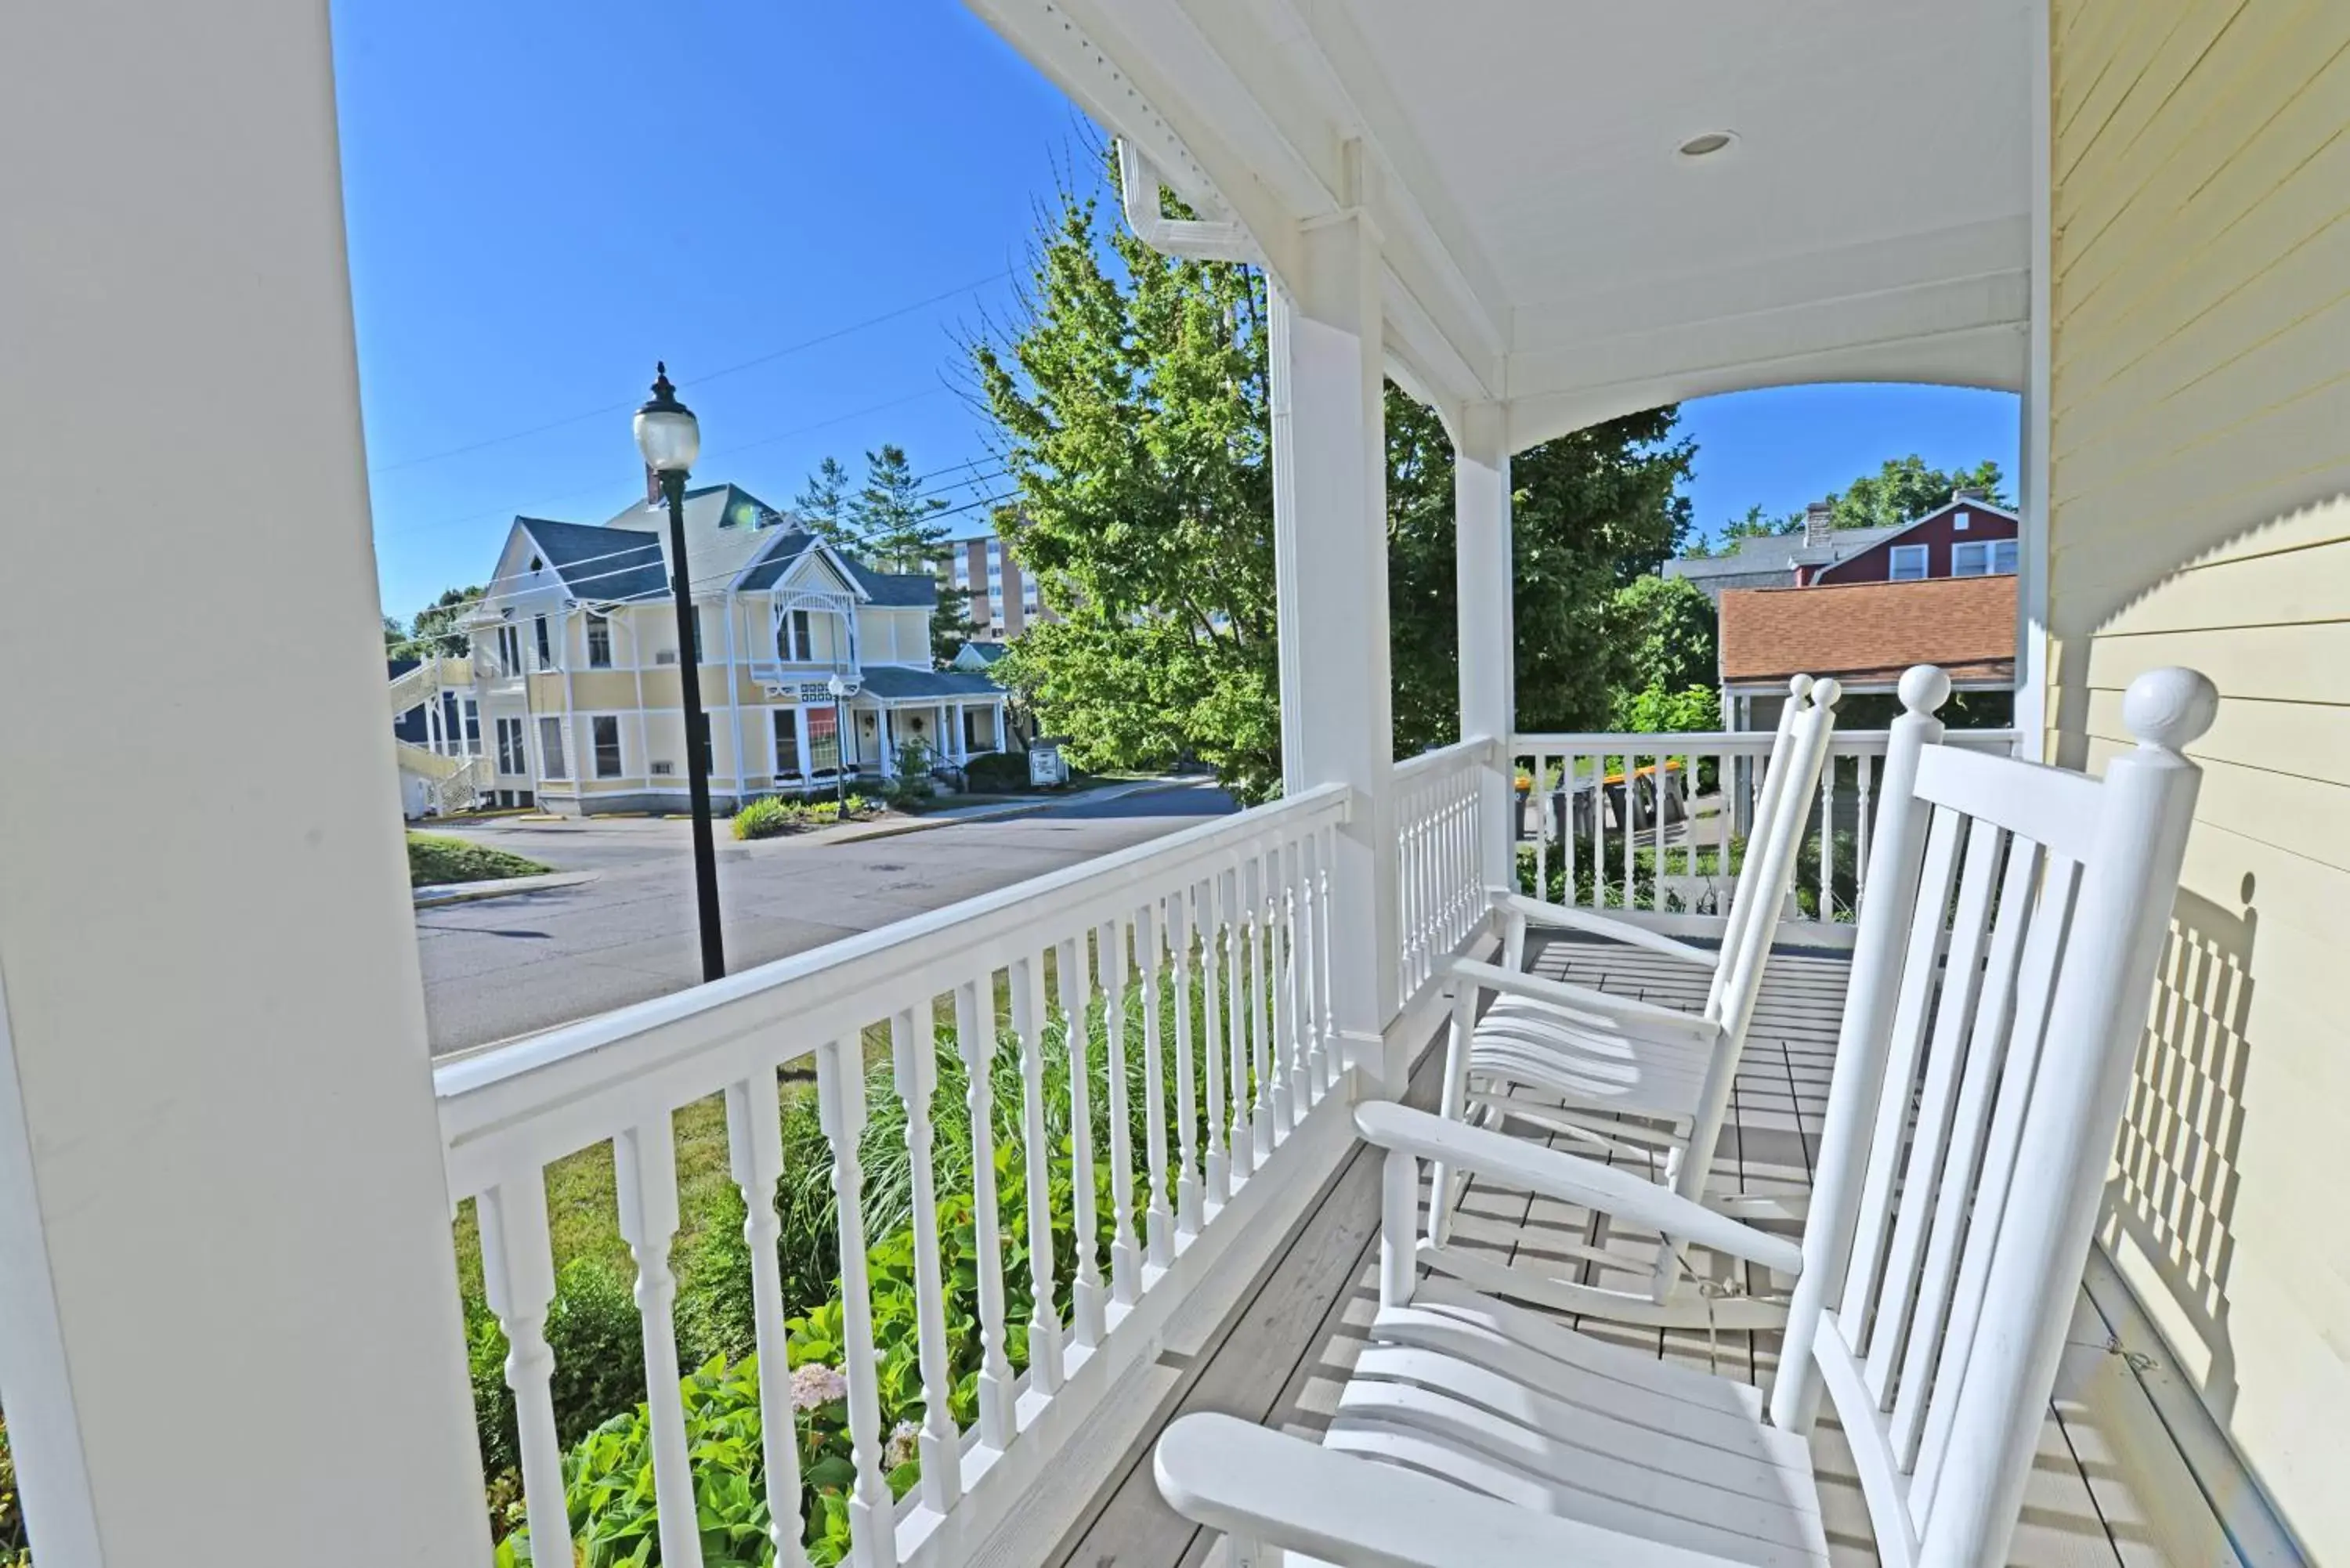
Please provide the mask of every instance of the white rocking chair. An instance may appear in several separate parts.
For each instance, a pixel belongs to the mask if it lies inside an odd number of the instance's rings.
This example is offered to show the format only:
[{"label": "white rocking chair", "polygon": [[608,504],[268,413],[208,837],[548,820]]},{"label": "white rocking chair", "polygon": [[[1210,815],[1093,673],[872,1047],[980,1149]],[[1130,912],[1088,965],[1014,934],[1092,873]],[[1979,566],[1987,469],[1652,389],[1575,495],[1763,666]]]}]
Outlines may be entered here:
[{"label": "white rocking chair", "polygon": [[[2103,780],[1940,746],[1910,747],[1888,775],[1818,1160],[1814,1199],[1800,1248],[1618,1169],[1384,1102],[1358,1107],[1360,1135],[1387,1150],[1379,1312],[1320,1446],[1217,1415],[1179,1419],[1157,1446],[1159,1489],[1180,1513],[1229,1536],[1233,1563],[1265,1568],[1284,1553],[1378,1568],[1487,1568],[1518,1563],[1763,1564],[1825,1563],[1827,1546],[1807,1438],[1823,1386],[1849,1442],[1882,1561],[1893,1568],[1989,1568],[2004,1561],[2021,1509],[2145,1018],[2200,774],[2179,753],[2210,725],[2216,699],[2199,674],[2168,669],[2140,678],[2123,704],[2137,749],[2111,761]],[[1573,1332],[1556,1319],[1419,1274],[1415,1231],[1421,1160],[1453,1162],[1536,1193],[1604,1210],[1798,1278],[1776,1381],[1769,1396]]]},{"label": "white rocking chair", "polygon": [[[1800,1205],[1790,1198],[1710,1196],[1705,1190],[1768,961],[1794,878],[1804,829],[1833,735],[1838,683],[1796,677],[1782,720],[1719,955],[1625,922],[1516,898],[1510,902],[1512,948],[1521,949],[1525,922],[1595,930],[1713,971],[1704,1010],[1696,1013],[1522,973],[1515,952],[1508,968],[1464,961],[1452,966],[1453,1006],[1441,1114],[1500,1128],[1513,1121],[1571,1138],[1603,1154],[1647,1161],[1662,1182],[1681,1196],[1750,1218],[1800,1218]],[[1446,1252],[1463,1183],[1449,1163],[1440,1161],[1430,1232],[1438,1266],[1487,1291],[1645,1326],[1751,1330],[1783,1322],[1784,1303],[1743,1294],[1719,1300],[1691,1291],[1674,1255],[1660,1253],[1647,1290],[1625,1290],[1492,1262],[1478,1252]],[[1921,666],[1903,677],[1904,701],[1921,722],[1897,728],[1895,745],[1916,748],[1940,734],[1929,713],[1948,696],[1949,680],[1939,670]],[[1580,1249],[1566,1269],[1622,1264],[1596,1249]],[[1513,1092],[1529,1088],[1545,1097],[1540,1104]],[[1480,1018],[1481,999],[1490,992],[1496,999]]]}]

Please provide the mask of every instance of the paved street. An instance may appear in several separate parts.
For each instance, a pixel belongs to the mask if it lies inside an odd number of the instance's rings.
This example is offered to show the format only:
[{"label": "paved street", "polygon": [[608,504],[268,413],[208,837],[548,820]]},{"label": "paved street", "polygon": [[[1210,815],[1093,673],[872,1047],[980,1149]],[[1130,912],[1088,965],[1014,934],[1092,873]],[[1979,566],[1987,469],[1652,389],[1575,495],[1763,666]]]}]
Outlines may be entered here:
[{"label": "paved street", "polygon": [[[599,873],[586,885],[417,912],[431,1045],[435,1055],[552,1026],[688,986],[699,979],[688,826],[681,821],[633,819],[539,825],[505,821],[435,828],[529,857],[559,870]],[[729,965],[737,971],[1141,842],[1235,809],[1231,799],[1212,788],[1174,786],[1098,802],[1081,797],[1037,815],[957,825],[859,843],[821,845],[790,838],[745,845],[721,836],[720,876]]]}]

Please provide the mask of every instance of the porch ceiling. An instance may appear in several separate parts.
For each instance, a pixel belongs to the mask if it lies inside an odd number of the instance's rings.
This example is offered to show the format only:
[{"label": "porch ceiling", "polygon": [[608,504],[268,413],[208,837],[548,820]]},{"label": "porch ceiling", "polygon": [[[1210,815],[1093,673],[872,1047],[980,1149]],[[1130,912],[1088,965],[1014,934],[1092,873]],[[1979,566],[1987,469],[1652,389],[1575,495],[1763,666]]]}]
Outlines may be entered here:
[{"label": "porch ceiling", "polygon": [[[1294,256],[1298,225],[1359,204],[1383,234],[1390,349],[1406,379],[1437,402],[1505,400],[1518,445],[1613,414],[1680,397],[1790,381],[1883,378],[2020,386],[2025,356],[2033,71],[2029,0],[1822,0],[1798,7],[1694,0],[1644,6],[1573,0],[969,0],[1104,124],[1134,140],[1187,198],[1238,217],[1277,273]],[[1718,130],[1736,135],[1729,150],[1692,161],[1676,151],[1688,139]]]}]

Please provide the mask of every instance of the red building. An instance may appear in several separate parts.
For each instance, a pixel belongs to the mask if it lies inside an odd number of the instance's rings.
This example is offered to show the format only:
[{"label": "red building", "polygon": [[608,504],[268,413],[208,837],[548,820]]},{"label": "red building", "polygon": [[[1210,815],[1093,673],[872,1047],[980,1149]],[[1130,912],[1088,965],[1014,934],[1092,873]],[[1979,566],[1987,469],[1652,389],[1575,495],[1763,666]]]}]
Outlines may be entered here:
[{"label": "red building", "polygon": [[1918,580],[2015,574],[2019,522],[2016,513],[1990,503],[1980,491],[1960,491],[1948,503],[1903,529],[1844,559],[1818,566],[1797,566],[1799,586]]}]

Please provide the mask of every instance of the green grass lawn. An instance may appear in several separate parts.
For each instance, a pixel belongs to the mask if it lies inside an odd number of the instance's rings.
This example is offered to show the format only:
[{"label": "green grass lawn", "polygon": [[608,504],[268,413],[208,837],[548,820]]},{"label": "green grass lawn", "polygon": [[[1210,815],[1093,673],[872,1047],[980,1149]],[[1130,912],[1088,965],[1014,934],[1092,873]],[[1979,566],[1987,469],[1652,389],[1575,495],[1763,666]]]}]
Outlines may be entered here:
[{"label": "green grass lawn", "polygon": [[547,872],[550,867],[523,857],[474,844],[454,836],[410,833],[407,839],[411,887],[421,887],[535,875]]}]

